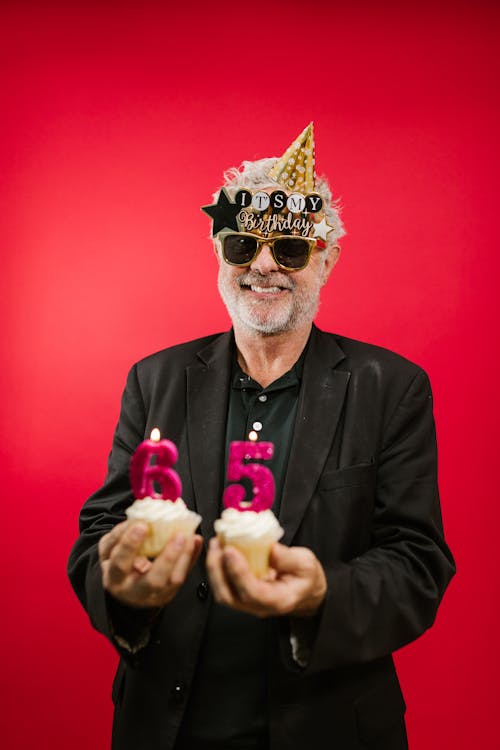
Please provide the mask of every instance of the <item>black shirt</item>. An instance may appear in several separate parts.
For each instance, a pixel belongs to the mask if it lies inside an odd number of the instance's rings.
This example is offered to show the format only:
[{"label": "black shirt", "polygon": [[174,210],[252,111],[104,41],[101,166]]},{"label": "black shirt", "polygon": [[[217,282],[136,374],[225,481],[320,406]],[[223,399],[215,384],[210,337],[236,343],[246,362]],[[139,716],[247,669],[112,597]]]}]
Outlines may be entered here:
[{"label": "black shirt", "polygon": [[[210,611],[196,671],[176,750],[209,750],[217,748],[231,750],[264,750],[268,746],[267,684],[267,642],[268,624],[266,620],[230,609],[214,602]],[[265,388],[244,373],[234,359],[226,431],[225,468],[227,464],[230,442],[237,440],[248,440],[249,431],[257,432],[259,441],[270,441],[274,443],[274,457],[264,463],[273,473],[275,480],[275,500],[272,510],[278,516],[296,416],[305,351],[292,369]]]},{"label": "black shirt", "polygon": [[303,365],[303,354],[292,369],[265,388],[243,372],[235,360],[234,364],[226,430],[226,445],[225,466],[227,467],[230,443],[237,440],[242,441],[248,440],[249,433],[253,431],[257,432],[259,441],[271,441],[274,445],[274,457],[264,463],[271,470],[274,476],[276,489],[275,500],[272,510],[278,516],[281,503],[281,498],[295,422]]}]

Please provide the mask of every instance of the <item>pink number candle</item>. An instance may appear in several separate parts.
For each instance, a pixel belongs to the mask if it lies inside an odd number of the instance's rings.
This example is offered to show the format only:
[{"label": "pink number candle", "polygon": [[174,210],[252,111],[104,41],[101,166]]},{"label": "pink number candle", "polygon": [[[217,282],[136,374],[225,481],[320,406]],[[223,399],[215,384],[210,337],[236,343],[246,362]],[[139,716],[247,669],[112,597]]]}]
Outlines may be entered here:
[{"label": "pink number candle", "polygon": [[274,453],[274,445],[270,442],[257,442],[235,441],[230,444],[227,474],[228,481],[236,482],[245,476],[251,481],[253,488],[253,498],[249,501],[245,501],[245,488],[240,484],[234,484],[227,487],[223,496],[223,503],[226,508],[234,508],[240,511],[253,511],[258,512],[266,510],[273,506],[275,491],[275,484],[273,474],[269,468],[257,463],[244,463],[244,460],[253,459],[268,460],[272,458]]},{"label": "pink number candle", "polygon": [[[161,440],[160,431],[155,427],[151,433],[150,440],[143,441],[137,448],[132,457],[130,465],[130,480],[135,499],[147,497],[176,501],[182,493],[182,484],[179,476],[171,467],[178,459],[178,450],[174,443],[166,439]],[[154,484],[156,480],[162,491],[158,494],[155,490]],[[155,464],[150,463],[154,455],[158,456]]]}]

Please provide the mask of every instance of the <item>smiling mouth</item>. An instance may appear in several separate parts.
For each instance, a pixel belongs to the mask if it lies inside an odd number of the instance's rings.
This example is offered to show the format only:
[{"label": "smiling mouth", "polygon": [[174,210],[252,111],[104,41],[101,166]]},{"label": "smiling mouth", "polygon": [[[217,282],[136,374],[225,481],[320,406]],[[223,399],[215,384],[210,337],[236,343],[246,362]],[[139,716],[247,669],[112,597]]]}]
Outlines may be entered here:
[{"label": "smiling mouth", "polygon": [[251,284],[253,285],[244,285],[243,288],[251,290],[253,292],[261,294],[276,294],[285,291],[289,289],[277,286],[272,286],[264,287]]},{"label": "smiling mouth", "polygon": [[[284,292],[290,292],[292,288],[287,279],[282,279],[278,280],[278,278],[268,279],[258,279],[258,280],[246,277],[239,280],[240,287],[245,291],[250,291],[257,294],[267,295],[275,295]],[[281,280],[285,283],[280,283]],[[275,283],[268,283],[272,281]]]}]

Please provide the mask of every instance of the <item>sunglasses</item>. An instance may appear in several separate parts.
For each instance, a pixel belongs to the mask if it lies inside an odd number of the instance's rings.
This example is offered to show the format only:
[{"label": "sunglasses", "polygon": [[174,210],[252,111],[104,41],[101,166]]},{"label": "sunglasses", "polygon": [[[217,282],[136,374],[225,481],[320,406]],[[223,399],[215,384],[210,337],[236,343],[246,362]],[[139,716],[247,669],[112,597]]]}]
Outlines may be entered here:
[{"label": "sunglasses", "polygon": [[282,269],[289,271],[296,271],[305,268],[309,262],[311,251],[317,244],[317,239],[288,235],[283,235],[267,238],[247,233],[226,234],[221,239],[223,257],[228,264],[243,267],[250,266],[258,255],[263,245],[267,245],[270,249],[275,262]]}]

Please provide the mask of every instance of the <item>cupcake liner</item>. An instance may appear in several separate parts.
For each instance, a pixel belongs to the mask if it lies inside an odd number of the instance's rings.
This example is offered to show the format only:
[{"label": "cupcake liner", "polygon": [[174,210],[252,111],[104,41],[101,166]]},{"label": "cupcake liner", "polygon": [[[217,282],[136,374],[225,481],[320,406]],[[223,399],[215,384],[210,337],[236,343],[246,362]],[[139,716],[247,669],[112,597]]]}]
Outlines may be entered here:
[{"label": "cupcake liner", "polygon": [[252,540],[246,541],[243,539],[235,539],[227,540],[224,534],[218,534],[218,538],[222,546],[229,545],[239,550],[243,555],[247,561],[250,568],[256,577],[261,578],[266,577],[269,572],[269,560],[271,548],[277,539],[272,538],[267,538],[263,540]]},{"label": "cupcake liner", "polygon": [[193,535],[201,520],[201,516],[193,512],[189,512],[189,516],[171,521],[146,521],[141,519],[148,527],[148,533],[137,554],[152,558],[158,556],[170,539],[177,533],[181,533],[187,536]]}]

